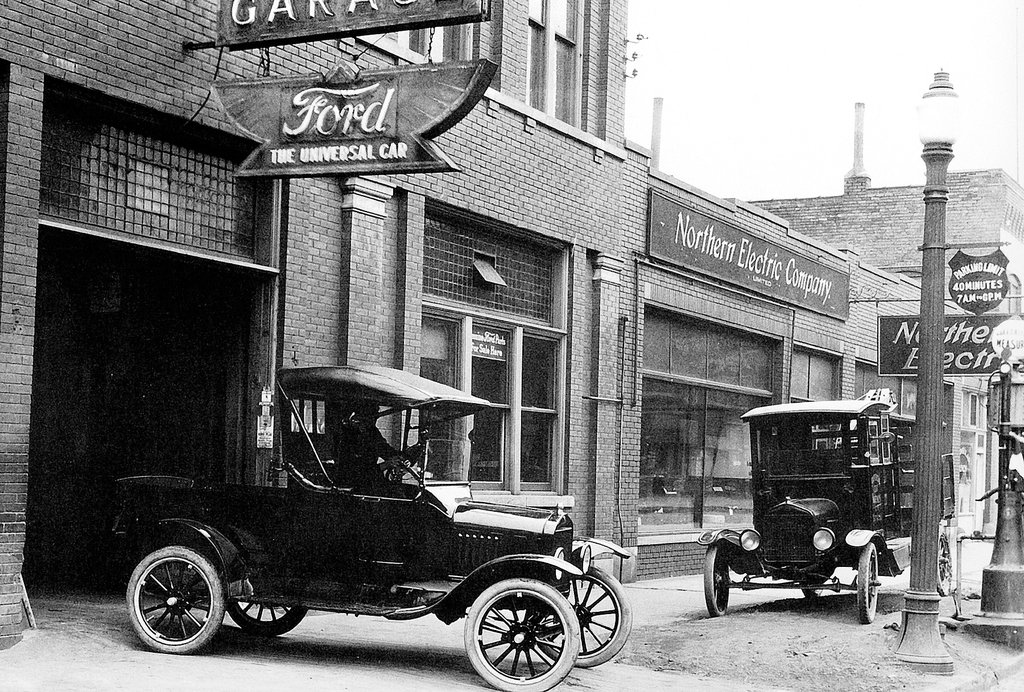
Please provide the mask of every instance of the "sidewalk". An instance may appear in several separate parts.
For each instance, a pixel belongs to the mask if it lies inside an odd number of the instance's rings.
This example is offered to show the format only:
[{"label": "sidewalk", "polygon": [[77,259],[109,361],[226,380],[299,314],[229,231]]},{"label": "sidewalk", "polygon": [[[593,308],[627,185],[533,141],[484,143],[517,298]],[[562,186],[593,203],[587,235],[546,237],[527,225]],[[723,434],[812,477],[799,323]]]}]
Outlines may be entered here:
[{"label": "sidewalk", "polygon": [[[575,692],[611,690],[749,692],[766,690],[886,692],[890,690],[969,691],[991,689],[999,682],[1007,689],[1024,688],[1024,654],[987,642],[954,627],[952,598],[942,599],[942,620],[950,624],[943,639],[955,665],[950,676],[924,675],[894,658],[907,574],[897,579],[884,578],[877,617],[873,625],[859,625],[853,594],[833,594],[807,600],[797,591],[732,591],[729,614],[716,619],[706,616],[701,575],[633,583],[626,587],[635,611],[633,633],[622,653],[612,662],[590,670],[576,669],[561,687]],[[161,690],[317,690],[486,690],[465,657],[461,623],[446,627],[431,617],[404,623],[332,614],[312,613],[293,633],[270,641],[244,635],[232,626],[225,627],[209,653],[196,656],[166,656],[144,651],[130,630],[121,594],[76,596],[31,594],[39,629],[27,632],[23,642],[0,653],[0,688],[3,692]],[[988,564],[992,544],[966,543],[962,586],[967,595],[979,593],[982,569]],[[976,613],[981,601],[964,600],[965,612]]]},{"label": "sidewalk", "polygon": [[[849,690],[883,692],[889,690],[984,690],[1015,676],[1017,688],[1024,687],[1024,653],[991,643],[965,632],[954,616],[953,598],[942,598],[940,613],[944,643],[954,663],[953,675],[924,674],[896,659],[892,652],[898,643],[904,594],[910,578],[906,572],[898,578],[883,578],[876,619],[872,625],[859,625],[854,594],[830,594],[807,600],[796,590],[731,591],[730,612],[719,618],[708,618],[703,606],[703,579],[700,575],[642,582],[628,585],[636,610],[634,633],[618,661],[660,670],[679,670],[717,684],[723,681],[791,690]],[[961,589],[969,597],[962,601],[964,615],[978,613],[982,571],[990,562],[991,543],[964,541]],[[698,606],[688,612],[680,607],[683,602]]]}]

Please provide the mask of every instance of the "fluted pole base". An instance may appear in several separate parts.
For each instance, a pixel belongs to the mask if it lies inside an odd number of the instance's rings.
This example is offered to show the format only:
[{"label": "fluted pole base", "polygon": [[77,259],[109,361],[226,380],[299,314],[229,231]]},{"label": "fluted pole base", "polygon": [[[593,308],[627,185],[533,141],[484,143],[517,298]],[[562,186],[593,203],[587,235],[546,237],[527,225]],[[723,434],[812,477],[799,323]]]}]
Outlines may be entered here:
[{"label": "fluted pole base", "polygon": [[900,640],[894,652],[895,657],[922,672],[948,675],[954,672],[953,660],[946,648],[939,630],[938,619],[940,596],[935,592],[924,592],[908,590],[905,595],[905,604],[903,612]]}]

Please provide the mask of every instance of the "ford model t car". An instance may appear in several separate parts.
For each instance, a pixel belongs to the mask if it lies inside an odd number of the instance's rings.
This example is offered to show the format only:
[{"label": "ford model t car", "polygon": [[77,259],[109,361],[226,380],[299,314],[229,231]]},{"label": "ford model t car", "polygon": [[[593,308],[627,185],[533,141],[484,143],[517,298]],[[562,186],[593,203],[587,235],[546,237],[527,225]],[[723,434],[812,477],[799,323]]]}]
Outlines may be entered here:
[{"label": "ford model t car", "polygon": [[[856,400],[830,401],[764,406],[748,411],[743,417],[750,425],[754,527],[743,530],[727,529],[705,532],[697,540],[706,546],[704,580],[706,605],[710,616],[721,616],[727,611],[730,588],[800,588],[808,598],[825,591],[856,591],[859,620],[866,624],[874,620],[880,576],[897,576],[909,566],[913,460],[910,448],[890,426],[890,413],[894,405],[887,390],[880,390]],[[948,593],[951,570],[948,538],[937,529],[940,593]],[[943,485],[945,520],[953,513],[950,458],[945,465]],[[839,568],[854,568],[855,574],[847,584],[836,575]]]},{"label": "ford model t car", "polygon": [[[599,554],[629,555],[610,542],[574,538],[572,520],[562,512],[474,502],[463,470],[469,462],[471,415],[489,402],[409,373],[381,367],[284,368],[279,374],[282,466],[288,477],[287,487],[260,487],[203,482],[169,476],[139,476],[119,480],[122,503],[115,530],[134,569],[126,589],[131,625],[146,646],[160,652],[191,653],[210,643],[226,614],[245,632],[276,637],[297,626],[309,609],[409,620],[431,614],[448,624],[465,617],[465,645],[473,668],[491,685],[502,690],[545,690],[559,683],[574,666],[594,666],[609,660],[622,648],[631,626],[631,611],[619,582],[591,562]],[[403,440],[399,448],[391,448],[376,424]]]}]

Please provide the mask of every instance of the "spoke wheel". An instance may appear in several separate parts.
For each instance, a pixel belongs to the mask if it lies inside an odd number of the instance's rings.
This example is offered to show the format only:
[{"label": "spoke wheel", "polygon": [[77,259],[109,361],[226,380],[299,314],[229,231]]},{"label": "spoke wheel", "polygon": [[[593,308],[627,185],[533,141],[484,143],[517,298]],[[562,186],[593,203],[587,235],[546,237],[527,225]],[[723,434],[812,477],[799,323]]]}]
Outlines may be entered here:
[{"label": "spoke wheel", "polygon": [[307,613],[307,609],[299,606],[286,606],[238,601],[231,601],[226,604],[227,614],[244,632],[268,637],[279,636],[291,630],[301,622]]},{"label": "spoke wheel", "polygon": [[223,589],[218,573],[210,561],[195,551],[181,546],[171,546],[153,552],[141,561],[131,575],[126,594],[130,621],[137,634],[146,646],[158,652],[185,654],[196,652],[209,644],[222,623],[225,610]]},{"label": "spoke wheel", "polygon": [[862,548],[858,562],[857,585],[857,603],[859,619],[862,624],[871,624],[875,617],[877,605],[878,587],[878,560],[877,549],[873,543],[869,543]]},{"label": "spoke wheel", "polygon": [[592,567],[585,576],[574,578],[571,582],[568,599],[579,620],[581,635],[581,650],[576,663],[576,667],[593,667],[606,662],[615,656],[623,646],[632,628],[632,610],[621,584],[613,577],[599,568]]},{"label": "spoke wheel", "polygon": [[949,596],[952,592],[953,568],[949,541],[945,533],[940,533],[938,546],[937,585],[937,591],[940,596]]},{"label": "spoke wheel", "polygon": [[704,585],[705,599],[708,612],[711,617],[718,617],[726,614],[728,608],[730,585],[728,560],[720,545],[714,544],[708,547],[705,557],[704,572]]},{"label": "spoke wheel", "polygon": [[539,692],[550,689],[561,682],[574,667],[580,648],[580,630],[576,614],[566,599],[553,587],[543,582],[527,579],[511,579],[494,584],[483,592],[470,607],[465,628],[465,642],[468,656],[475,670],[490,685],[500,690],[523,692]]}]

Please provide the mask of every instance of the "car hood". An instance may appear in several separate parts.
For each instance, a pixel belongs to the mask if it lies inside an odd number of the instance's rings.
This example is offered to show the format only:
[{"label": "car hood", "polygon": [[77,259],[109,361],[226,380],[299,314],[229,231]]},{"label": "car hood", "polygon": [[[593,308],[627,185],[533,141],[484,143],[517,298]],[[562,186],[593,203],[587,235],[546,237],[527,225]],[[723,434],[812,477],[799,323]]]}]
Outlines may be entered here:
[{"label": "car hood", "polygon": [[840,512],[837,504],[832,500],[825,498],[801,498],[799,499],[789,499],[774,506],[769,510],[769,514],[775,515],[784,514],[809,514],[819,522],[823,522],[839,518]]},{"label": "car hood", "polygon": [[568,516],[559,511],[472,501],[460,503],[455,510],[453,518],[456,526],[470,526],[539,535],[551,535],[557,530],[571,527],[572,523]]}]

